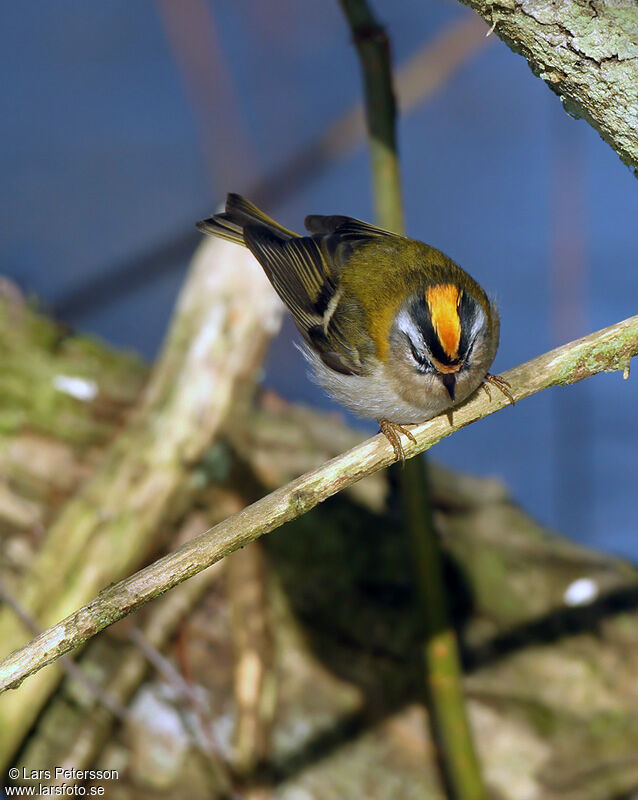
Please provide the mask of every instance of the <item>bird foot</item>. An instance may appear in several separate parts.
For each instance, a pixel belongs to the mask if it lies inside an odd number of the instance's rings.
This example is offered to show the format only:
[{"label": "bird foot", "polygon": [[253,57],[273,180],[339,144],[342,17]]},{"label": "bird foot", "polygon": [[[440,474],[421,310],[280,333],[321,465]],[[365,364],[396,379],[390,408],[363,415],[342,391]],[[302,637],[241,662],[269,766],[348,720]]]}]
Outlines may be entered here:
[{"label": "bird foot", "polygon": [[400,434],[404,434],[409,440],[416,444],[416,440],[413,434],[404,426],[400,424],[391,422],[382,418],[379,422],[380,430],[388,440],[392,446],[397,460],[401,460],[402,464],[405,465],[405,455],[400,438]]},{"label": "bird foot", "polygon": [[513,406],[515,403],[515,399],[511,391],[511,386],[507,380],[499,376],[493,375],[488,373],[483,380],[481,387],[486,393],[491,402],[491,391],[488,385],[492,385],[499,389],[507,398]]}]

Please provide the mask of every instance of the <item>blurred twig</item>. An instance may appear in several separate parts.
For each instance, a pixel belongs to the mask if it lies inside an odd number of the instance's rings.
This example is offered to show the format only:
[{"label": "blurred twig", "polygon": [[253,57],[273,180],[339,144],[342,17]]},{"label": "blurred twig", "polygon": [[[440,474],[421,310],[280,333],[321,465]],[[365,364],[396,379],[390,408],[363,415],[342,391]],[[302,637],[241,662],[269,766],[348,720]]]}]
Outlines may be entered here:
[{"label": "blurred twig", "polygon": [[134,627],[129,632],[129,638],[143,654],[167,683],[175,689],[178,697],[184,701],[193,714],[194,722],[186,721],[192,729],[192,733],[197,746],[206,760],[217,787],[225,798],[234,795],[231,775],[224,761],[220,756],[211,723],[211,712],[205,701],[191,684],[186,681],[179,671],[159,650],[140,628]]},{"label": "blurred twig", "polygon": [[158,11],[171,52],[183,79],[187,97],[194,114],[205,162],[208,168],[212,187],[235,185],[246,182],[249,175],[254,181],[257,167],[230,70],[217,34],[213,9],[207,0],[183,0],[179,3],[169,0],[155,0]]},{"label": "blurred twig", "polygon": [[240,775],[249,778],[268,757],[270,748],[270,735],[275,709],[276,684],[273,663],[273,646],[265,570],[264,556],[260,542],[254,542],[250,546],[232,554],[227,563],[227,585],[231,604],[232,636],[235,661],[234,670],[234,690],[236,709],[236,720],[234,736],[235,758],[235,768]]},{"label": "blurred twig", "polygon": [[423,651],[428,699],[429,718],[442,772],[443,782],[454,800],[481,800],[487,797],[469,723],[462,683],[462,670],[457,635],[451,620],[444,578],[444,567],[441,547],[434,528],[432,508],[427,476],[428,465],[422,459],[414,458],[406,466],[402,479],[402,488],[413,555],[417,594],[425,635]]},{"label": "blurred twig", "polygon": [[[587,198],[585,146],[586,130],[581,126],[573,126],[568,118],[552,107],[548,109],[550,157],[549,204],[549,305],[552,342],[556,343],[574,338],[588,329],[587,299],[589,278],[588,271],[586,206]],[[552,485],[555,525],[562,531],[578,531],[584,540],[590,536],[593,516],[594,480],[594,442],[597,419],[594,413],[588,386],[584,386],[568,398],[558,395],[552,398],[551,415],[552,429],[551,445]],[[578,497],[580,502],[574,503],[574,497]],[[547,106],[552,101],[548,95]]]},{"label": "blurred twig", "polygon": [[[385,436],[377,435],[268,495],[135,574],[103,590],[92,602],[76,611],[0,662],[0,690],[16,687],[27,677],[147,602],[205,569],[241,547],[308,511],[319,503],[363,478],[393,463],[397,457]],[[628,378],[630,361],[638,352],[638,315],[549,352],[504,373],[503,377],[510,383],[513,397],[517,402],[552,386],[566,386],[602,372],[620,370]],[[417,455],[458,430],[509,405],[509,399],[494,393],[490,399],[480,390],[450,413],[413,427],[412,431],[415,441],[404,441],[403,446],[407,458]]]},{"label": "blurred twig", "polygon": [[[462,686],[462,672],[456,634],[450,618],[443,575],[443,562],[433,520],[431,496],[425,458],[415,458],[406,464],[400,478],[408,533],[414,558],[414,571],[420,616],[425,630],[424,661],[430,719],[439,754],[443,780],[456,800],[482,800],[486,795],[468,721]],[[377,222],[384,227],[404,233],[404,219],[396,135],[396,109],[393,89],[389,39],[365,0],[340,0],[351,30],[361,63],[365,87],[366,111]]]}]

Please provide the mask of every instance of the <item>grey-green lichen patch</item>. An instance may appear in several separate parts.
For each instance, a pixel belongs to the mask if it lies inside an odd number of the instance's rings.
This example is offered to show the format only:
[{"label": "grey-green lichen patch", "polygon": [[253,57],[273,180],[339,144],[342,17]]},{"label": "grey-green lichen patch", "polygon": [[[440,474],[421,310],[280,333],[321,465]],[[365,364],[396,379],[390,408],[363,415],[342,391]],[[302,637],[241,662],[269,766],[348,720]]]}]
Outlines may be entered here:
[{"label": "grey-green lichen patch", "polygon": [[631,360],[638,352],[638,333],[633,326],[629,326],[613,339],[609,338],[599,342],[595,347],[580,348],[564,358],[563,366],[556,375],[553,383],[557,385],[567,385],[591,376],[602,371],[608,372],[619,371],[628,376],[629,367]]},{"label": "grey-green lichen patch", "polygon": [[[636,23],[638,12],[634,2],[626,2],[617,4],[596,2],[555,2],[555,0],[523,0],[519,4],[520,10],[540,24],[547,27],[550,34],[561,35],[562,41],[556,43],[568,48],[588,59],[601,63],[608,59],[624,60],[638,57],[638,43],[636,35]],[[599,14],[599,9],[605,12]]]},{"label": "grey-green lichen patch", "polygon": [[543,78],[554,92],[559,95],[567,112],[590,123],[616,151],[624,163],[638,171],[638,6],[631,0],[613,2],[574,0],[559,2],[552,0],[500,0],[462,0],[478,12],[512,50],[524,56],[535,74]]}]

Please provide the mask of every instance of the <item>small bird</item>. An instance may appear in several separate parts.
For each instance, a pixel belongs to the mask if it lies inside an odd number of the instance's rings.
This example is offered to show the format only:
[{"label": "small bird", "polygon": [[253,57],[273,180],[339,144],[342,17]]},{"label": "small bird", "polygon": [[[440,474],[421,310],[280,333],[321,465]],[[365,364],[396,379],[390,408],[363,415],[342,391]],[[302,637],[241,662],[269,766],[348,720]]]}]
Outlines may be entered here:
[{"label": "small bird", "polygon": [[238,194],[228,194],[225,211],[197,223],[198,230],[247,247],[254,254],[280,298],[288,308],[303,339],[303,352],[314,370],[319,384],[340,403],[363,418],[375,418],[393,447],[397,458],[405,459],[399,433],[415,439],[405,425],[422,422],[452,408],[482,385],[489,394],[488,382],[497,386],[513,402],[506,380],[487,374],[497,351],[499,339],[499,317],[494,303],[469,275],[438,249],[350,217],[310,215],[304,221],[309,235],[301,236],[280,225]]}]

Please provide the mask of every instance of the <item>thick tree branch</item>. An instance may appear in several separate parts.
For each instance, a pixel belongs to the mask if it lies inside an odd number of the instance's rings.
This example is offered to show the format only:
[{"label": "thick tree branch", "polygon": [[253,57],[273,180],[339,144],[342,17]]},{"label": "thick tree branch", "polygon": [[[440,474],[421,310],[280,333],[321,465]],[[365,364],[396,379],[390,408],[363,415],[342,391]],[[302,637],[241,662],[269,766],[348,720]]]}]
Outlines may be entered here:
[{"label": "thick tree branch", "polygon": [[638,172],[638,7],[634,0],[618,0],[612,3],[605,0],[572,0],[568,2],[550,2],[535,0],[460,0],[478,12],[509,47],[526,58],[534,73],[543,79],[561,99],[568,113],[584,119],[591,124],[619,155],[623,162]]},{"label": "thick tree branch", "polygon": [[[383,435],[377,435],[265,497],[189,542],[184,546],[124,580],[103,590],[93,601],[50,628],[0,663],[0,690],[17,687],[22,680],[137,608],[264,534],[301,515],[334,494],[393,462],[395,458],[392,448]],[[506,372],[503,376],[510,382],[515,399],[520,400],[552,386],[571,384],[601,372],[620,370],[628,377],[630,360],[638,353],[638,315],[554,350]],[[493,391],[491,400],[480,390],[449,415],[443,415],[413,428],[416,443],[405,440],[404,449],[408,457],[421,453],[452,433],[508,405],[508,400]]]}]

